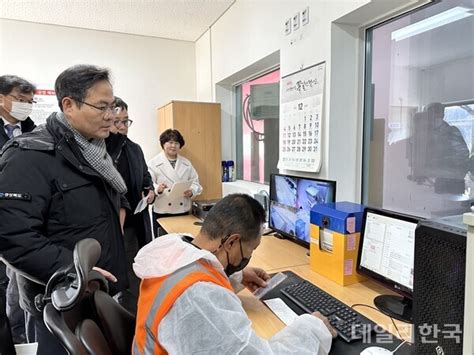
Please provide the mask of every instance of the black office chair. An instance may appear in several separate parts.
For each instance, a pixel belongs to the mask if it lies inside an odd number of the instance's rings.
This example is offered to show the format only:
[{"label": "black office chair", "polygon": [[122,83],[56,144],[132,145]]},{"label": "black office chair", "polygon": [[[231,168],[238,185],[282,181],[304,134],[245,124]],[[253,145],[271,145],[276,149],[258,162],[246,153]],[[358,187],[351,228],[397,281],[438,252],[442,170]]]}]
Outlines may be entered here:
[{"label": "black office chair", "polygon": [[58,271],[48,281],[44,295],[38,295],[35,300],[37,308],[42,311],[45,324],[52,334],[58,339],[69,354],[76,355],[97,354],[101,355],[116,354],[130,354],[133,340],[135,324],[135,317],[122,307],[107,293],[108,289],[107,282],[103,276],[92,269],[99,259],[101,248],[99,243],[94,239],[84,239],[76,244],[73,255],[74,261],[74,268],[65,268]]}]

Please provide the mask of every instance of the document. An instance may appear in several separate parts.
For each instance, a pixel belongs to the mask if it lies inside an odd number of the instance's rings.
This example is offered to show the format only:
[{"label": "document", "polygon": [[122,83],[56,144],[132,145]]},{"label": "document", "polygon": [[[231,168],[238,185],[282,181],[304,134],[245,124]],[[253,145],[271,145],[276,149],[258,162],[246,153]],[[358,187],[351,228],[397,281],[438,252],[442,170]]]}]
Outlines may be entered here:
[{"label": "document", "polygon": [[141,199],[137,205],[136,210],[135,208],[134,214],[136,214],[142,212],[148,205],[147,200],[147,196],[145,196],[145,197]]},{"label": "document", "polygon": [[270,291],[287,278],[286,274],[280,272],[272,276],[272,278],[266,281],[267,285],[266,287],[261,287],[254,291],[253,295],[259,299],[261,299],[264,295]]},{"label": "document", "polygon": [[263,301],[277,317],[286,325],[291,324],[298,316],[290,307],[286,305],[282,299],[278,298],[270,299]]},{"label": "document", "polygon": [[189,190],[192,184],[192,181],[184,181],[182,182],[175,182],[172,186],[171,188],[168,188],[164,190],[164,194],[166,194],[169,199],[174,199],[183,196],[185,191]]}]

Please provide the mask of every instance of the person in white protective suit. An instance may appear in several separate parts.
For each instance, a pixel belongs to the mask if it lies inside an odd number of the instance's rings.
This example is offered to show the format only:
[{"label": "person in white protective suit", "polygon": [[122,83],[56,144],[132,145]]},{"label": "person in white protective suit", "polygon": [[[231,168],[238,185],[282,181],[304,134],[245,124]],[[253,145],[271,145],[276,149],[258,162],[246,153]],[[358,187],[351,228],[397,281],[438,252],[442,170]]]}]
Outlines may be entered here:
[{"label": "person in white protective suit", "polygon": [[135,258],[134,270],[138,277],[142,279],[138,304],[136,331],[132,349],[134,355],[145,354],[312,354],[324,355],[329,352],[333,337],[337,335],[326,318],[318,313],[301,315],[291,324],[267,340],[256,335],[235,291],[240,284],[252,290],[265,285],[269,275],[260,268],[246,267],[253,252],[260,244],[262,228],[265,218],[265,212],[259,203],[250,196],[242,194],[232,194],[219,201],[209,212],[200,232],[195,238],[178,234],[169,234],[156,239],[141,249]]}]

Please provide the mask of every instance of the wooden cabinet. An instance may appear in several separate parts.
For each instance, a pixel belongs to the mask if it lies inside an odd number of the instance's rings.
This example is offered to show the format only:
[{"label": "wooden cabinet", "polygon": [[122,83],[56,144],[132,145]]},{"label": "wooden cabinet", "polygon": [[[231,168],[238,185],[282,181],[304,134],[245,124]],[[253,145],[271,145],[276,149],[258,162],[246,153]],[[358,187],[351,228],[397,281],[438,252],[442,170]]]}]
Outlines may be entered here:
[{"label": "wooden cabinet", "polygon": [[220,104],[199,102],[172,101],[168,104],[158,109],[158,135],[168,128],[176,129],[183,135],[185,142],[185,146],[181,149],[180,154],[189,159],[198,173],[200,183],[203,187],[203,191],[201,195],[196,198],[200,200],[217,199],[222,197],[221,168],[221,111]]}]

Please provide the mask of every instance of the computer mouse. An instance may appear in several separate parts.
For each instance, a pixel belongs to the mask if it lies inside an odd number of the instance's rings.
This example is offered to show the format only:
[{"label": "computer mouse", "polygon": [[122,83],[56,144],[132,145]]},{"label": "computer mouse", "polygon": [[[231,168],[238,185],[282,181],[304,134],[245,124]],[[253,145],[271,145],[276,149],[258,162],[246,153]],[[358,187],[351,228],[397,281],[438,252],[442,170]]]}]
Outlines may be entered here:
[{"label": "computer mouse", "polygon": [[362,355],[387,355],[392,354],[392,351],[389,350],[381,347],[376,346],[373,346],[366,348],[359,354]]}]

